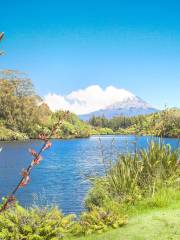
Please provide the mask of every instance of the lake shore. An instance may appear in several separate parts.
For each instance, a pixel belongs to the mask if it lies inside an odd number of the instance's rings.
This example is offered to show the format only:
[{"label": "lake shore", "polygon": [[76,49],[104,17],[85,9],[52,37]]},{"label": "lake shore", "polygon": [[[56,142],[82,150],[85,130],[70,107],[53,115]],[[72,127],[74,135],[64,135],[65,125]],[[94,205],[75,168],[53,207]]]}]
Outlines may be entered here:
[{"label": "lake shore", "polygon": [[[49,139],[58,140],[63,140],[76,139],[80,139],[89,138],[94,136],[98,137],[97,136],[101,137],[104,136],[129,136],[133,135],[139,137],[156,137],[160,137],[156,135],[136,133],[132,132],[133,133],[122,133],[112,132],[114,133],[106,134],[94,134],[87,136],[77,136],[73,135],[64,137],[52,137]],[[39,140],[38,138],[30,138],[26,135],[22,133],[12,131],[11,134],[12,135],[1,135],[0,133],[0,142],[22,141]],[[179,139],[179,136],[161,136],[161,137],[170,138],[175,138]]]}]

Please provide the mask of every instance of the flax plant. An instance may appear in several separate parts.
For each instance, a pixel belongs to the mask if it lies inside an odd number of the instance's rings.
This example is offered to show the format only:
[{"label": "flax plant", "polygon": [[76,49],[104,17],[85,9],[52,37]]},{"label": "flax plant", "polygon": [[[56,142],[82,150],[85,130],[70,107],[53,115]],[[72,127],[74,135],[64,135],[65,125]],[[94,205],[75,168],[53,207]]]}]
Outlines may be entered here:
[{"label": "flax plant", "polygon": [[137,151],[133,154],[124,154],[120,155],[117,161],[114,165],[109,171],[107,177],[107,182],[108,188],[110,192],[121,200],[132,200],[132,198],[136,198],[147,195],[152,196],[157,189],[162,187],[166,187],[170,186],[174,184],[179,180],[180,176],[180,166],[179,151],[178,149],[174,150],[171,149],[170,145],[166,145],[161,143],[150,142],[147,149],[142,149]]},{"label": "flax plant", "polygon": [[112,163],[110,159],[110,164],[104,162],[105,170],[105,175],[97,178],[92,182],[93,186],[88,195],[86,199],[86,206],[90,209],[92,205],[103,206],[106,201],[111,201],[116,202],[120,204],[126,203],[133,204],[137,201],[145,198],[149,198],[153,197],[156,193],[162,189],[166,189],[171,188],[180,189],[180,153],[179,148],[172,149],[170,145],[163,144],[162,142],[152,142],[148,143],[147,148],[141,149],[135,149],[133,153],[128,152],[119,155],[116,161]]}]

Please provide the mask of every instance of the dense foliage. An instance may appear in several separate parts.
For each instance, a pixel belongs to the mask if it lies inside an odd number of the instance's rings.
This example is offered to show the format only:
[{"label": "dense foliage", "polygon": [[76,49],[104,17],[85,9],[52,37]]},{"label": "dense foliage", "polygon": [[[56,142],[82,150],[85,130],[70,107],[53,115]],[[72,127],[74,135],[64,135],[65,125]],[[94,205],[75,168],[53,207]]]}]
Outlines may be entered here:
[{"label": "dense foliage", "polygon": [[[11,71],[9,70],[1,72],[0,77],[0,124],[1,128],[8,129],[17,132],[23,133],[30,136],[33,131],[35,124],[41,124],[44,119],[50,112],[47,111],[47,106],[43,105],[41,99],[36,94],[31,80],[27,78],[22,74],[16,71]],[[42,112],[46,112],[46,115],[42,116]],[[46,111],[43,109],[46,108]]]},{"label": "dense foliage", "polygon": [[4,126],[0,126],[0,140],[4,141],[13,140],[24,140],[28,139],[28,136],[25,134],[15,131],[14,131],[10,129],[5,128]]},{"label": "dense foliage", "polygon": [[38,240],[61,239],[70,229],[73,223],[74,215],[69,215],[64,217],[59,210],[55,208],[49,209],[44,208],[44,209],[37,208],[33,208],[28,210],[18,206],[15,207],[17,208],[9,210],[5,212],[0,215],[0,239],[7,240],[19,240],[23,239],[32,240]]},{"label": "dense foliage", "polygon": [[102,128],[108,128],[116,134],[129,134],[152,135],[160,136],[175,137],[179,137],[180,135],[180,109],[167,109],[160,112],[148,115],[142,115],[131,117],[120,116],[112,118],[113,119],[107,119],[104,117],[92,117],[89,122],[97,131]]},{"label": "dense foliage", "polygon": [[69,112],[68,116],[65,120],[63,117],[64,113],[63,111],[60,111],[53,113],[51,116],[50,124],[53,124],[56,120],[57,119],[61,118],[63,122],[62,123],[61,128],[57,129],[57,137],[63,136],[63,137],[67,138],[78,137],[76,138],[82,137],[86,137],[90,136],[91,129],[89,125],[83,122],[74,114]]},{"label": "dense foliage", "polygon": [[29,209],[25,209],[16,204],[16,206],[0,214],[0,239],[5,240],[59,240],[67,236],[71,236],[86,235],[90,234],[94,232],[100,233],[107,230],[109,228],[116,228],[123,225],[127,223],[126,217],[109,210],[101,208],[95,207],[90,211],[86,212],[81,215],[79,219],[73,214],[68,215],[64,216],[56,207],[50,208],[42,208],[36,207]]},{"label": "dense foliage", "polygon": [[14,140],[18,139],[21,140],[29,138],[36,138],[39,132],[43,132],[47,133],[51,131],[51,128],[58,118],[62,118],[63,123],[61,124],[61,128],[59,128],[57,133],[54,137],[60,138],[81,137],[86,137],[90,135],[90,126],[87,124],[79,120],[79,119],[75,114],[69,113],[67,118],[63,120],[64,112],[62,111],[52,113],[47,105],[43,101],[36,93],[33,85],[30,79],[29,79],[23,74],[16,71],[7,70],[0,73],[0,140]]}]

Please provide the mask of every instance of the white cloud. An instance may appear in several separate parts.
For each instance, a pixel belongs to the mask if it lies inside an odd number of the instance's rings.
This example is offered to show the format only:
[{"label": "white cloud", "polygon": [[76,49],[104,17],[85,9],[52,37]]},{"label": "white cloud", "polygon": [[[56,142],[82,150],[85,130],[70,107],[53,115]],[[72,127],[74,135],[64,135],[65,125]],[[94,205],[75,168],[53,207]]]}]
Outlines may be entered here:
[{"label": "white cloud", "polygon": [[134,97],[134,95],[130,92],[124,89],[119,89],[112,86],[108,86],[107,88],[103,89],[98,85],[93,85],[86,88],[71,92],[71,93],[65,96],[52,93],[47,94],[44,98],[45,101],[53,111],[58,110],[69,110],[77,114],[84,114],[92,112],[101,109],[103,109],[114,103],[123,101],[125,99]]}]

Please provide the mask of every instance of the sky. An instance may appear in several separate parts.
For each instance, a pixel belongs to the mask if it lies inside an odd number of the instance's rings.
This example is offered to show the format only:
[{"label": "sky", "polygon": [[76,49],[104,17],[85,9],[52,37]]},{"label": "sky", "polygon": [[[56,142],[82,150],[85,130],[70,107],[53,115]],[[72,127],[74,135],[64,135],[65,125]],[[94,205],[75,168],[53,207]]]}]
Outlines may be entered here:
[{"label": "sky", "polygon": [[[6,53],[0,60],[0,69],[13,69],[26,72],[33,82],[39,94],[46,99],[50,98],[52,103],[56,104],[56,100],[61,102],[61,106],[77,107],[79,112],[84,112],[83,107],[77,104],[82,95],[87,95],[82,101],[88,101],[91,95],[91,106],[95,97],[96,105],[89,107],[89,111],[96,108],[100,99],[110,99],[106,104],[111,103],[115,93],[128,90],[127,95],[131,93],[140,97],[154,107],[162,108],[166,105],[170,107],[180,107],[180,1],[176,0],[153,0],[149,1],[123,0],[116,1],[100,0],[75,0],[53,0],[49,1],[35,0],[28,1],[20,0],[0,0],[0,31],[5,32],[5,36],[0,46]],[[74,99],[68,96],[76,96]],[[97,106],[102,106],[104,102]]]}]

